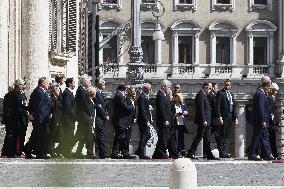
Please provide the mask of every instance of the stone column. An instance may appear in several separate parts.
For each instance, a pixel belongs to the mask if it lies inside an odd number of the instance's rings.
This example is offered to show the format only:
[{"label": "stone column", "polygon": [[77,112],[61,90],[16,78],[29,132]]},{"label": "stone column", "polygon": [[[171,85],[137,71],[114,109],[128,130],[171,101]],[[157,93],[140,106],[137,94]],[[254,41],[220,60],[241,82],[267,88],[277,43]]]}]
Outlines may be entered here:
[{"label": "stone column", "polygon": [[195,34],[193,37],[194,41],[193,39],[195,47],[194,50],[194,74],[195,78],[200,77],[199,59],[199,34]]},{"label": "stone column", "polygon": [[248,65],[253,65],[253,41],[254,39],[252,34],[249,34],[248,38],[249,42],[249,50],[248,54],[249,52],[248,59]]},{"label": "stone column", "polygon": [[1,14],[0,19],[0,55],[1,57],[0,62],[1,66],[0,73],[0,98],[3,98],[5,94],[8,90],[9,81],[8,76],[9,70],[8,65],[8,16],[9,4],[8,0],[1,0],[0,3],[0,10]]},{"label": "stone column", "polygon": [[282,1],[278,1],[279,5],[278,4],[279,10],[278,9],[279,15],[278,20],[279,24],[278,31],[279,36],[278,45],[278,58],[277,62],[278,66],[276,67],[277,69],[276,71],[282,79],[284,76],[284,2]]},{"label": "stone column", "polygon": [[274,33],[271,32],[269,35],[269,45],[268,43],[269,49],[269,58],[268,62],[269,70],[270,77],[274,78]]},{"label": "stone column", "polygon": [[283,110],[284,104],[284,97],[280,97],[279,99],[280,103],[279,111],[281,119],[279,133],[278,132],[277,148],[278,146],[277,151],[278,153],[280,158],[284,159],[284,118],[283,114],[284,108]]},{"label": "stone column", "polygon": [[231,50],[230,48],[231,52],[231,65],[236,65],[236,34],[235,33],[231,36],[230,41],[231,39]]},{"label": "stone column", "polygon": [[44,76],[47,77],[49,76],[49,61],[48,57],[49,35],[49,1],[37,0],[26,0],[22,2],[22,59],[22,63],[26,65],[26,76],[30,92],[37,86],[37,82],[39,78]]},{"label": "stone column", "polygon": [[244,158],[245,156],[245,147],[246,129],[246,125],[245,108],[245,103],[243,102],[239,102],[237,105],[237,114],[239,123],[239,127],[236,127],[235,130],[235,153],[236,157],[240,158]]},{"label": "stone column", "polygon": [[216,63],[216,37],[215,33],[211,33],[210,36],[210,63],[211,65],[215,65]]},{"label": "stone column", "polygon": [[172,31],[174,32],[172,37],[173,43],[172,50],[173,54],[172,61],[173,61],[172,66],[173,71],[172,69],[172,71],[173,77],[178,76],[179,71],[178,70],[178,60],[179,62],[178,57],[178,33],[176,31]]}]

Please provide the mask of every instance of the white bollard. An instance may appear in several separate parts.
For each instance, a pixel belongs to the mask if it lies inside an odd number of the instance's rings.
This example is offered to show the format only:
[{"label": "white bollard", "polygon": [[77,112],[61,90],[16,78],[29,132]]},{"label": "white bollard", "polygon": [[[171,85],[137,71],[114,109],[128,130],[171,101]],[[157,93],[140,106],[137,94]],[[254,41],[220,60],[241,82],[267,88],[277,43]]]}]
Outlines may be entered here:
[{"label": "white bollard", "polygon": [[171,166],[170,170],[169,179],[169,189],[197,189],[197,171],[194,163],[188,158],[182,158],[175,160]]}]

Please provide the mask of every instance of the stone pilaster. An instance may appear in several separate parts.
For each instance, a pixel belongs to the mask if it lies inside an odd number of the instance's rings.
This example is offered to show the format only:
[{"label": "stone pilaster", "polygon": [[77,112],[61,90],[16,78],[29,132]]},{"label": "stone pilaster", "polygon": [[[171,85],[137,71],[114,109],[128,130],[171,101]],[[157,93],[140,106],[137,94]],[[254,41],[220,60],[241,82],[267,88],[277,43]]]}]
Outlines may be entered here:
[{"label": "stone pilaster", "polygon": [[280,98],[279,103],[280,108],[279,109],[279,113],[281,118],[280,119],[280,127],[279,132],[277,138],[278,139],[277,142],[277,151],[279,155],[283,160],[284,158],[284,117],[283,113],[284,109],[284,98],[282,98],[284,97]]},{"label": "stone pilaster", "polygon": [[49,1],[37,0],[26,0],[22,2],[22,61],[26,66],[25,71],[27,79],[29,90],[33,90],[37,86],[37,82],[39,78],[44,76],[47,77],[49,76],[48,56],[49,36]]},{"label": "stone pilaster", "polygon": [[278,20],[279,24],[278,33],[279,37],[278,44],[278,57],[277,64],[275,72],[277,73],[279,77],[283,78],[284,76],[284,2],[282,1],[278,1],[279,5],[279,18],[278,16],[279,22]]},{"label": "stone pilaster", "polygon": [[7,0],[1,0],[0,3],[0,10],[1,14],[0,19],[0,57],[1,57],[0,62],[1,67],[0,72],[0,98],[3,98],[8,89],[9,82],[8,77],[9,70],[8,65],[8,19],[9,1]]},{"label": "stone pilaster", "polygon": [[240,158],[244,158],[245,156],[245,147],[246,129],[246,124],[245,107],[245,103],[243,102],[238,102],[237,105],[237,114],[239,123],[239,127],[236,127],[235,130],[235,153],[236,157]]}]

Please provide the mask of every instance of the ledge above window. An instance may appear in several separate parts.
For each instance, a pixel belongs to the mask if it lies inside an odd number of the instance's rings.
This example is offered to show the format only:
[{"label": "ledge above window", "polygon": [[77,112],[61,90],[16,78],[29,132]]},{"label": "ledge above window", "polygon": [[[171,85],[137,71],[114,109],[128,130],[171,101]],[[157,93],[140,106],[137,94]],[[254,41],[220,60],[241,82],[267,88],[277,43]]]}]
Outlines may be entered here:
[{"label": "ledge above window", "polygon": [[104,9],[108,10],[112,9],[116,9],[117,11],[121,10],[122,6],[122,0],[103,0],[103,2],[101,3],[99,3],[98,8],[99,10]]},{"label": "ledge above window", "polygon": [[155,9],[154,10],[160,9],[159,8],[159,6],[157,0],[142,0],[141,5],[141,10],[143,11],[147,11]]},{"label": "ledge above window", "polygon": [[211,5],[212,5],[211,8],[213,11],[217,10],[224,11],[231,10],[229,11],[234,11],[235,9],[235,0],[229,0],[225,3],[221,3],[221,1],[217,0],[212,0]]},{"label": "ledge above window", "polygon": [[175,11],[180,10],[191,10],[196,11],[197,9],[197,4],[196,0],[174,0],[174,9]]}]

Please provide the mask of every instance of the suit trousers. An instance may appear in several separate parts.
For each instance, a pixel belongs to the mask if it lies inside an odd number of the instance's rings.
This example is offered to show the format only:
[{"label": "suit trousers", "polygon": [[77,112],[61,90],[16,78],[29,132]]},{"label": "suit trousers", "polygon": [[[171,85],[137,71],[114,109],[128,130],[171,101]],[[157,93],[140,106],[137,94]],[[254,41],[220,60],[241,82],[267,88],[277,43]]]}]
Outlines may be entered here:
[{"label": "suit trousers", "polygon": [[71,155],[71,151],[74,146],[76,142],[74,139],[74,136],[75,122],[69,119],[64,119],[62,120],[62,124],[63,136],[61,142],[59,144],[58,148],[58,152],[63,153],[61,154],[65,157],[70,157]]},{"label": "suit trousers", "polygon": [[87,156],[93,156],[94,154],[93,150],[94,142],[93,137],[94,139],[93,130],[92,132],[93,123],[90,121],[85,121],[81,120],[80,123],[78,120],[78,124],[77,131],[75,137],[79,142],[76,153],[79,157],[83,154],[81,153],[84,146],[84,144],[86,144],[87,154]]},{"label": "suit trousers", "polygon": [[123,155],[129,154],[129,150],[128,152],[129,147],[127,146],[128,144],[128,140],[127,142],[128,136],[128,131],[127,127],[122,126],[118,125],[115,125],[115,134],[113,142],[112,153],[114,155],[118,155],[120,152],[121,151]]},{"label": "suit trousers", "polygon": [[[158,126],[158,141],[152,158],[157,159],[165,159],[170,157],[171,158],[177,158],[178,156],[176,147],[175,134],[175,129],[171,127]],[[168,157],[167,153],[167,149],[168,149],[169,155]]]},{"label": "suit trousers", "polygon": [[230,130],[232,126],[233,121],[232,120],[232,116],[228,116],[230,117],[223,118],[223,125],[219,126],[220,127],[216,130],[217,134],[217,144],[218,146],[218,142],[220,147],[218,149],[220,154],[224,154],[229,153],[229,140]]},{"label": "suit trousers", "polygon": [[98,158],[105,158],[107,157],[107,153],[106,138],[106,131],[105,124],[97,124],[95,128],[95,149],[96,153],[95,153]]},{"label": "suit trousers", "polygon": [[254,126],[253,134],[250,151],[249,156],[254,156],[256,153],[256,148],[260,146],[263,149],[262,154],[263,152],[262,156],[265,158],[269,157],[271,154],[271,149],[269,141],[269,136],[268,129],[267,127],[263,128],[259,127],[261,126]]},{"label": "suit trousers", "polygon": [[42,159],[46,158],[48,148],[49,140],[49,135],[50,133],[48,125],[48,121],[46,121],[39,124],[36,124],[35,127],[37,128],[36,131],[36,146],[35,144],[36,158],[38,159]]},{"label": "suit trousers", "polygon": [[151,128],[146,125],[142,123],[138,123],[140,135],[140,138],[138,147],[135,153],[137,155],[141,157],[141,156],[145,156],[145,150],[147,142],[151,137],[150,129]]},{"label": "suit trousers", "polygon": [[272,154],[274,157],[278,157],[277,149],[276,134],[276,129],[270,128],[269,126],[268,130],[269,134],[269,140],[272,153]]},{"label": "suit trousers", "polygon": [[203,145],[204,149],[203,149],[207,158],[212,157],[213,157],[211,150],[210,144],[211,128],[207,126],[207,127],[202,126],[204,125],[198,125],[197,132],[197,134],[193,141],[193,142],[189,150],[188,149],[188,154],[194,154],[201,140],[203,139]]}]

